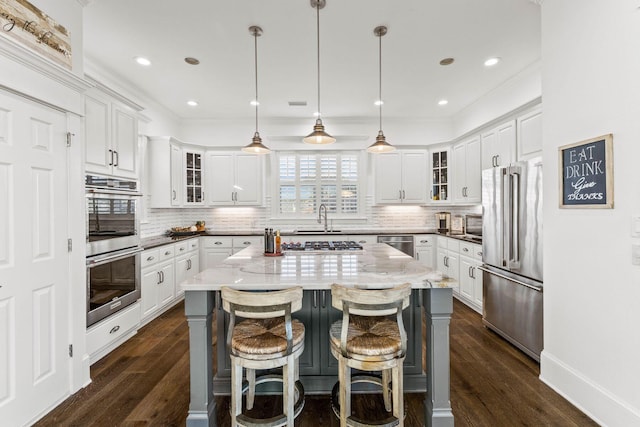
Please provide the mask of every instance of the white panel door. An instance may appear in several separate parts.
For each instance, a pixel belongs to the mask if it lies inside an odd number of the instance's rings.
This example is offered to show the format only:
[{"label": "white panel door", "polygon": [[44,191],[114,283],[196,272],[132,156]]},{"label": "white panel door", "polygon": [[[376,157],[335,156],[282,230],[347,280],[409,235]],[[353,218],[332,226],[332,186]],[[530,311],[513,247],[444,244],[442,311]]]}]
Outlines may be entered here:
[{"label": "white panel door", "polygon": [[5,92],[0,92],[0,420],[2,425],[23,425],[31,423],[33,415],[42,413],[69,394],[70,387],[68,346],[70,342],[68,323],[69,301],[69,255],[67,251],[67,230],[68,184],[66,134],[66,118],[64,114]]},{"label": "white panel door", "polygon": [[403,152],[402,157],[402,203],[425,203],[427,196],[427,159],[426,152]]},{"label": "white panel door", "polygon": [[402,194],[402,161],[400,152],[381,154],[375,155],[375,187],[376,203],[380,204],[391,203],[400,203]]},{"label": "white panel door", "polygon": [[234,190],[234,167],[233,156],[229,154],[210,153],[207,154],[205,167],[207,179],[206,188],[207,194],[205,199],[209,205],[233,205],[232,196]]},{"label": "white panel door", "polygon": [[115,106],[112,113],[113,117],[113,139],[112,148],[114,151],[113,174],[116,175],[136,179],[137,177],[137,159],[136,159],[138,135],[137,120],[133,115]]},{"label": "white panel door", "polygon": [[256,155],[250,155],[238,154],[235,158],[236,167],[235,172],[236,205],[257,205],[262,204],[261,196],[262,194],[261,187],[262,169],[261,158]]},{"label": "white panel door", "polygon": [[102,174],[111,174],[112,170],[113,160],[111,149],[111,129],[109,128],[110,118],[110,105],[108,101],[88,96],[85,96],[85,163],[86,171]]}]

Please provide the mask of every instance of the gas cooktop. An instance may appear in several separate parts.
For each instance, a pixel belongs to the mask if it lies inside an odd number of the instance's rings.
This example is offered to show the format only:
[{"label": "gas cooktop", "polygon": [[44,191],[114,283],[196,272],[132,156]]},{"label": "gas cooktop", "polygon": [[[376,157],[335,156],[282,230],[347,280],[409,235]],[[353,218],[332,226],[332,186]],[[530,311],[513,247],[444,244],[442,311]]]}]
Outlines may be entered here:
[{"label": "gas cooktop", "polygon": [[281,246],[283,251],[334,251],[357,250],[363,250],[362,246],[354,241],[308,241],[303,243],[297,242],[283,243]]}]

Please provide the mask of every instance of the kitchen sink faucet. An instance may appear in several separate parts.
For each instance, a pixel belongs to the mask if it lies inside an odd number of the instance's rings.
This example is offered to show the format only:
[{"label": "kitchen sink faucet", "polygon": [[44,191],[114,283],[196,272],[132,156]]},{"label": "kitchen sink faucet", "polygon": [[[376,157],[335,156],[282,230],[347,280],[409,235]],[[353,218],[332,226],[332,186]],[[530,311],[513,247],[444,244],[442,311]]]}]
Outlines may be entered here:
[{"label": "kitchen sink faucet", "polygon": [[326,205],[322,203],[319,207],[318,212],[318,217],[317,221],[319,224],[322,223],[322,213],[324,207],[324,231],[327,232],[328,230],[327,219],[328,209]]}]

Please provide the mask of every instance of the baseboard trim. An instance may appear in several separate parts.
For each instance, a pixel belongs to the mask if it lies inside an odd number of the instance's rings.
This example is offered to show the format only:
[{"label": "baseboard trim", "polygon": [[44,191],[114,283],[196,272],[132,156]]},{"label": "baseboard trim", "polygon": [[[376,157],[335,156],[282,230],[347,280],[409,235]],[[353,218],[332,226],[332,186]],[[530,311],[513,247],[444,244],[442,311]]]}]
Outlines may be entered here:
[{"label": "baseboard trim", "polygon": [[640,410],[622,400],[581,373],[570,367],[544,349],[541,355],[541,369],[540,380],[557,392],[601,426],[623,426],[640,425]]}]

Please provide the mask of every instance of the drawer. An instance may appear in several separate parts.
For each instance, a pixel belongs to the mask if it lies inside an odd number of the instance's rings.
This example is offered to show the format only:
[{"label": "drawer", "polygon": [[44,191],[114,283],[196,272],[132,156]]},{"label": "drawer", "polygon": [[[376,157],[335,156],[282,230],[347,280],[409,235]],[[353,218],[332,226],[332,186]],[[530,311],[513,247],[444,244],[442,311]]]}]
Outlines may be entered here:
[{"label": "drawer", "polygon": [[448,241],[451,240],[447,237],[441,236],[437,236],[437,246],[440,248],[448,249]]},{"label": "drawer", "polygon": [[451,251],[455,252],[459,252],[460,250],[460,244],[461,242],[459,240],[451,238],[447,238],[447,248]]},{"label": "drawer", "polygon": [[175,244],[175,252],[176,256],[192,251],[195,251],[199,249],[199,239],[194,238],[192,239],[188,239]]},{"label": "drawer", "polygon": [[159,247],[159,261],[165,261],[171,259],[173,259],[175,254],[175,245],[171,244],[172,245],[167,245]]},{"label": "drawer", "polygon": [[207,237],[202,237],[203,241],[203,248],[233,248],[233,242],[232,237],[206,236]]},{"label": "drawer", "polygon": [[232,238],[232,244],[234,249],[241,249],[251,245],[262,245],[262,236],[239,236]]},{"label": "drawer", "polygon": [[159,249],[161,248],[153,248],[155,249],[145,250],[141,253],[141,268],[143,268],[156,264],[159,260]]},{"label": "drawer", "polygon": [[482,259],[482,249],[480,245],[475,244],[467,242],[460,242],[460,255],[465,256],[476,259]]},{"label": "drawer", "polygon": [[415,235],[414,238],[414,246],[417,247],[433,246],[434,243],[436,239],[436,236],[432,235]]},{"label": "drawer", "polygon": [[377,243],[377,235],[351,235],[349,240],[352,240],[362,245],[362,244],[366,244]]},{"label": "drawer", "polygon": [[137,328],[140,322],[140,304],[136,303],[114,314],[103,321],[91,327],[87,332],[86,337],[87,353],[91,355],[135,329]]}]

